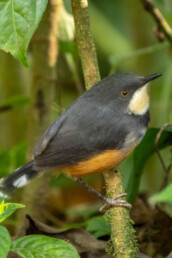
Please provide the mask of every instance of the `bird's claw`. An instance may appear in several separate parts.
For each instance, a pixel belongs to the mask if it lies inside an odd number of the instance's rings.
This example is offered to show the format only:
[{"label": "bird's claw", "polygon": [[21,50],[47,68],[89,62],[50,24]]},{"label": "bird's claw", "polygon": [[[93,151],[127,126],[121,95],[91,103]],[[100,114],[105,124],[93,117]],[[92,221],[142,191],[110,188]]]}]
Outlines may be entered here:
[{"label": "bird's claw", "polygon": [[113,199],[107,198],[106,198],[105,203],[100,209],[99,208],[100,212],[102,212],[111,206],[118,207],[125,207],[131,209],[132,205],[127,202],[124,200],[117,200],[121,197],[124,197],[128,195],[125,193],[121,193],[123,194],[116,195]]}]

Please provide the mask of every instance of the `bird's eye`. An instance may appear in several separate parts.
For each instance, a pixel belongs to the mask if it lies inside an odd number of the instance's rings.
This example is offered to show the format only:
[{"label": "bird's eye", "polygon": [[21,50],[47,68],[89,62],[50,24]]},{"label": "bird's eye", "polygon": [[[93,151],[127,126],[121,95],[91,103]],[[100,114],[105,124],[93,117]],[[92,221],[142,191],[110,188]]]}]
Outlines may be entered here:
[{"label": "bird's eye", "polygon": [[122,97],[127,97],[129,94],[129,90],[122,90],[120,93]]}]

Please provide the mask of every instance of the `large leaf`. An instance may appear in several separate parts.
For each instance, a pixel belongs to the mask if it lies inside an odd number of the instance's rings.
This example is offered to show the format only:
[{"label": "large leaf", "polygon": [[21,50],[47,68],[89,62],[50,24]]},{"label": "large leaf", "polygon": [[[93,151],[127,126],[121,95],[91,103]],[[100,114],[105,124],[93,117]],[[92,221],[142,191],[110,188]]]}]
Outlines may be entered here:
[{"label": "large leaf", "polygon": [[150,198],[150,201],[155,202],[166,202],[172,204],[172,183],[170,184],[164,189],[160,192],[155,194],[155,195]]},{"label": "large leaf", "polygon": [[[134,151],[133,156],[133,158],[134,162],[132,172],[130,176],[127,188],[128,198],[127,198],[130,203],[133,203],[137,195],[139,186],[140,179],[143,171],[144,166],[149,157],[155,152],[155,141],[158,131],[159,133],[159,128],[151,128],[149,129],[148,129],[146,134],[143,140],[142,141]],[[159,140],[158,145],[159,149],[165,148],[167,146],[172,145],[172,126],[168,126],[163,132]]]},{"label": "large leaf", "polygon": [[20,0],[4,0],[0,2],[0,29],[1,27],[0,34],[0,49],[5,50],[3,51],[9,52],[22,63],[26,66],[28,66],[26,58],[26,51],[30,40],[38,25],[40,21],[47,4],[48,0],[26,0],[28,1]]},{"label": "large leaf", "polygon": [[0,205],[0,222],[1,222],[11,215],[14,212],[18,209],[21,208],[25,207],[24,205],[16,203],[5,203],[1,202]]},{"label": "large leaf", "polygon": [[30,235],[18,239],[12,243],[12,246],[11,251],[12,251],[25,258],[29,258],[31,257],[38,258],[42,257],[43,258],[50,258],[54,257],[59,258],[63,257],[64,258],[78,258],[80,257],[77,252],[75,248],[69,243],[63,240],[52,238],[47,236],[39,235]]},{"label": "large leaf", "polygon": [[11,238],[9,234],[9,233],[5,227],[1,226],[0,227],[0,257],[2,258],[6,258],[11,246]]}]

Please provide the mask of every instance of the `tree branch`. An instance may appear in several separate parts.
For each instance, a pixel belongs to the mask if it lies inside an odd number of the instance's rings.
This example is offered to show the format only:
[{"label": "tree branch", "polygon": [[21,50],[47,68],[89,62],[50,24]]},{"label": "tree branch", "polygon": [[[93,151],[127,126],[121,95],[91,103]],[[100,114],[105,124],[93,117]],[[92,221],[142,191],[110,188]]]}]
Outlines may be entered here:
[{"label": "tree branch", "polygon": [[[138,250],[137,247],[137,243],[135,235],[135,231],[133,228],[133,222],[130,217],[129,211],[130,210],[124,207],[111,207],[107,212],[108,217],[110,221],[111,227],[111,240],[114,248],[115,254],[117,258],[121,258],[125,257],[126,258],[137,257]],[[123,185],[123,182],[122,175],[119,169],[115,168],[104,174],[105,178],[106,186],[107,197],[109,198],[113,198],[117,195],[125,192]]]},{"label": "tree branch", "polygon": [[84,76],[86,88],[87,90],[94,84],[98,81],[100,80],[100,76],[98,64],[97,59],[96,51],[92,36],[91,37],[90,26],[88,8],[88,4],[87,0],[73,0],[71,1],[72,5],[72,8],[74,17],[75,25],[76,36],[77,44],[82,65]]},{"label": "tree branch", "polygon": [[141,0],[142,3],[147,11],[152,15],[158,26],[158,30],[161,30],[169,41],[170,41],[171,44],[172,42],[172,30],[168,23],[162,14],[159,10],[159,9],[155,7],[155,6],[151,0]]},{"label": "tree branch", "polygon": [[[95,47],[91,34],[90,27],[88,9],[88,4],[87,0],[71,0],[72,4],[73,13],[75,22],[76,36],[77,43],[82,65],[83,69],[86,88],[88,89],[95,83],[100,80],[100,77],[98,65]],[[138,251],[136,245],[134,230],[132,226],[132,222],[129,216],[129,209],[122,207],[111,207],[108,211],[109,218],[112,230],[111,237],[115,257],[137,257],[136,255]],[[124,193],[122,178],[120,171],[115,174],[116,169],[113,171],[105,172],[106,189],[108,197],[112,198],[119,194]]]}]

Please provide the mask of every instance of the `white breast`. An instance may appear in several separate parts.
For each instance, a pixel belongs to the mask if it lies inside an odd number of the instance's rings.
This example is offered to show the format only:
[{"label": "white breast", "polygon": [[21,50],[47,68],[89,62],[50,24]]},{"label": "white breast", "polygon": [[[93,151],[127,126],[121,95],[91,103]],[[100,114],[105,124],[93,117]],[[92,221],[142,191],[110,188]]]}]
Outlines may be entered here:
[{"label": "white breast", "polygon": [[146,128],[144,128],[140,129],[142,128],[138,129],[137,131],[133,131],[128,134],[124,142],[123,148],[127,148],[127,149],[132,147],[132,146],[134,147],[138,145],[140,143],[144,136],[146,131]]}]

